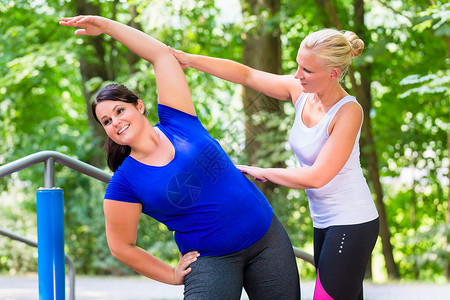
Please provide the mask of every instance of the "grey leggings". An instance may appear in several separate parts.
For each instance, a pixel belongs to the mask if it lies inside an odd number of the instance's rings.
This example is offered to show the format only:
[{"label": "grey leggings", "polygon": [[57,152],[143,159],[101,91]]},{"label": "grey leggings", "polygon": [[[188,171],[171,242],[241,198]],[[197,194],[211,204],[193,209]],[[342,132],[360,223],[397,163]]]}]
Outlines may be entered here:
[{"label": "grey leggings", "polygon": [[250,299],[262,300],[267,299],[300,300],[300,282],[296,262],[291,243],[286,232],[278,219],[274,216],[270,227],[266,234],[258,241],[248,248],[231,254],[219,256],[200,256],[197,261],[191,264],[192,271],[185,277],[184,300],[207,300],[211,299],[218,300],[240,300],[243,286]]}]

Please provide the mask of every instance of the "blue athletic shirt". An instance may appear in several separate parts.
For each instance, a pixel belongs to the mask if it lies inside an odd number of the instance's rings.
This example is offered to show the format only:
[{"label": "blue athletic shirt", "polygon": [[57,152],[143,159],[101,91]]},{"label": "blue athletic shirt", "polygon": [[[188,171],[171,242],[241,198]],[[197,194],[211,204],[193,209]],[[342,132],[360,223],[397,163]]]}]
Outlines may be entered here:
[{"label": "blue athletic shirt", "polygon": [[175,149],[175,157],[166,166],[152,166],[144,164],[128,156],[114,174],[106,189],[105,199],[142,204],[142,212],[165,224],[168,229],[175,232],[174,237],[179,249],[182,254],[196,250],[202,255],[222,255],[232,253],[249,247],[261,238],[270,226],[273,213],[272,208],[265,197],[258,188],[239,171],[217,141],[210,136],[197,117],[160,104],[158,108],[159,122],[156,126],[168,137]]}]

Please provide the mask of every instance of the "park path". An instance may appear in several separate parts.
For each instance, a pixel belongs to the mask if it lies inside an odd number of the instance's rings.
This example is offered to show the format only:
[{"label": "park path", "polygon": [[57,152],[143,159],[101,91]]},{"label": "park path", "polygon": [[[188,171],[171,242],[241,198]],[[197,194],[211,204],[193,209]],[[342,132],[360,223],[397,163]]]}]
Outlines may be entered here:
[{"label": "park path", "polygon": [[[107,277],[83,277],[79,276],[76,280],[75,292],[76,300],[181,300],[183,292],[183,286],[172,286],[163,284],[140,277],[127,278]],[[407,283],[381,284],[365,283],[365,300],[450,300],[450,284]],[[36,276],[20,277],[0,276],[0,300],[38,300],[38,281]],[[301,281],[302,293],[302,299],[307,300],[312,299],[314,287],[314,283],[309,281]],[[248,299],[244,293],[242,299]],[[66,287],[66,293],[68,293],[68,284]]]}]

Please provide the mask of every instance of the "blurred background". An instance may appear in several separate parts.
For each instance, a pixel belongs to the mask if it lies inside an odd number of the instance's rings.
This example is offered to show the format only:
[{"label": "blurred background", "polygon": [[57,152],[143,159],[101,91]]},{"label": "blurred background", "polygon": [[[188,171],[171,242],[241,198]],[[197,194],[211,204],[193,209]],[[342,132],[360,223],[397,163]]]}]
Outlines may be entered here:
[{"label": "blurred background", "polygon": [[[363,168],[380,214],[380,235],[367,270],[366,278],[381,283],[390,280],[448,282],[450,278],[449,134],[450,130],[449,92],[450,38],[450,5],[447,1],[387,0],[258,0],[145,0],[141,1],[53,0],[8,1],[0,0],[0,166],[41,150],[58,151],[106,170],[103,150],[103,130],[92,120],[90,103],[99,88],[110,82],[122,83],[137,92],[148,108],[150,122],[157,123],[156,90],[152,66],[107,36],[76,37],[73,29],[57,25],[61,17],[83,14],[94,14],[114,19],[144,31],[174,48],[192,53],[228,58],[267,71],[280,74],[293,74],[297,67],[295,60],[300,42],[307,34],[325,27],[354,31],[366,44],[365,52],[353,64],[344,84],[349,93],[355,95],[366,113],[360,142]],[[296,159],[287,142],[294,115],[292,104],[270,99],[258,93],[187,68],[186,73],[199,117],[205,126],[226,150],[236,164],[251,164],[266,167],[295,167]],[[123,276],[134,275],[133,271],[111,256],[106,242],[102,204],[106,185],[57,164],[55,185],[64,189],[65,231],[65,251],[73,258],[78,275],[104,275]],[[0,178],[0,227],[37,240],[35,190],[43,185],[43,164]],[[312,225],[305,192],[264,183],[258,185],[269,199],[295,246],[312,254]],[[176,265],[178,253],[172,234],[166,227],[143,215],[138,232],[138,245],[171,264]],[[37,272],[37,249],[0,236],[0,274],[14,276]],[[298,260],[302,280],[315,278],[314,267]]]}]

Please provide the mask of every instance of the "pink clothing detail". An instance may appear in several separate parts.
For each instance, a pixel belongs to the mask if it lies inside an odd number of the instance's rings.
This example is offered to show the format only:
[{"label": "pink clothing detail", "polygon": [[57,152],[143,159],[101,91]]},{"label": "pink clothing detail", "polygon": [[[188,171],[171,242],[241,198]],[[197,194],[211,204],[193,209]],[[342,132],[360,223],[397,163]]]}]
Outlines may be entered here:
[{"label": "pink clothing detail", "polygon": [[331,297],[330,297],[324,289],[321,283],[319,275],[319,271],[317,269],[317,276],[314,294],[313,300],[335,300]]}]

